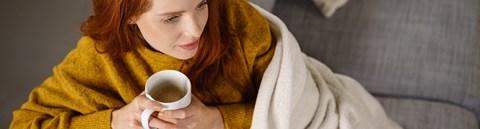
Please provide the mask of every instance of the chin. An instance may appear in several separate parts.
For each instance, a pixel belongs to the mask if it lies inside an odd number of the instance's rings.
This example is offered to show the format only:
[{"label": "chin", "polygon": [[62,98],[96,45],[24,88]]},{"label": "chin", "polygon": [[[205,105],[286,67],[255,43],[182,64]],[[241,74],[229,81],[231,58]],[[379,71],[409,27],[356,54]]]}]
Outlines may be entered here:
[{"label": "chin", "polygon": [[195,52],[189,53],[184,53],[180,55],[176,56],[173,56],[176,58],[182,60],[187,60],[193,58],[196,54],[196,49]]}]

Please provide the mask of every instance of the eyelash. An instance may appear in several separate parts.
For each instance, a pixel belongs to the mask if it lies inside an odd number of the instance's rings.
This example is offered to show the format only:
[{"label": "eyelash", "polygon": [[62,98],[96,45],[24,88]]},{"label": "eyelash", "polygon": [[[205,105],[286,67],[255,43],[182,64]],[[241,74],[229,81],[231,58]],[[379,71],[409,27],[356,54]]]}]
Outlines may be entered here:
[{"label": "eyelash", "polygon": [[166,20],[162,21],[167,24],[170,24],[176,22],[178,17],[180,16],[170,16],[172,17],[168,17]]},{"label": "eyelash", "polygon": [[205,0],[199,5],[200,6],[196,8],[200,10],[201,10],[205,8],[208,4],[207,5],[207,0]]},{"label": "eyelash", "polygon": [[[179,16],[173,16],[169,17],[165,20],[163,22],[167,24],[171,24],[176,22]],[[197,8],[199,10],[201,10],[206,9],[204,8],[208,5],[206,0],[203,0],[205,1],[201,3]]]}]

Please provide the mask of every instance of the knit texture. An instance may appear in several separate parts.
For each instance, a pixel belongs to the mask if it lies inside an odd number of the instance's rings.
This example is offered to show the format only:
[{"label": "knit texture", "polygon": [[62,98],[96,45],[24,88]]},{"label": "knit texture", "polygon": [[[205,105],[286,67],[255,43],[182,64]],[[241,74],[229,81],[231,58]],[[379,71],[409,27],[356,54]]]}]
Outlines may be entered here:
[{"label": "knit texture", "polygon": [[[183,61],[155,51],[143,46],[127,53],[120,58],[112,59],[108,55],[97,52],[94,46],[95,41],[86,36],[81,38],[76,48],[70,52],[64,60],[53,69],[53,75],[32,91],[27,102],[23,104],[21,108],[13,112],[13,119],[10,128],[82,128],[111,129],[111,114],[113,110],[121,108],[130,102],[144,90],[144,85],[149,76],[158,71],[169,69],[179,70]],[[257,89],[262,76],[274,53],[268,22],[245,0],[220,0],[221,10],[229,25],[233,27],[239,38],[235,43],[241,47],[237,49],[244,61],[241,65],[247,68]],[[241,94],[225,82],[219,82],[215,89],[221,97],[222,104],[216,105],[221,111],[226,128],[249,128],[251,124],[254,105],[254,101],[247,102],[243,100]],[[224,80],[219,77],[215,81]]]}]

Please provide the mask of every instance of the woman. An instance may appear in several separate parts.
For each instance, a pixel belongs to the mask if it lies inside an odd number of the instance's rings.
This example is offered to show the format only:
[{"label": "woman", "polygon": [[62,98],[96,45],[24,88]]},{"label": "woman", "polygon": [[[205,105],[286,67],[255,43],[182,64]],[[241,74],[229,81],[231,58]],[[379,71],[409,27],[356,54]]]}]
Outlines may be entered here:
[{"label": "woman", "polygon": [[[124,128],[141,128],[140,115],[145,108],[153,109],[159,112],[151,117],[149,126],[159,128],[250,128],[257,90],[263,74],[273,55],[274,47],[267,20],[244,0],[93,0],[94,14],[80,27],[85,36],[81,38],[76,49],[72,50],[61,64],[57,65],[54,69],[54,75],[32,91],[28,100],[20,109],[15,111],[11,128],[111,128],[115,129]],[[143,93],[145,82],[150,75],[158,71],[166,69],[172,69],[184,72],[192,82],[193,101],[187,108],[171,111],[161,111],[161,105],[146,98]]]}]

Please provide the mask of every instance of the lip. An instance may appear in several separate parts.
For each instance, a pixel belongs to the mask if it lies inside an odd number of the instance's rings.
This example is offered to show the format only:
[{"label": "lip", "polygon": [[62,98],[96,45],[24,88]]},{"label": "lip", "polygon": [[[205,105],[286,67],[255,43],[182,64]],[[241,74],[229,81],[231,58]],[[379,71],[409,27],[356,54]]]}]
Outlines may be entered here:
[{"label": "lip", "polygon": [[186,50],[193,50],[198,47],[199,43],[198,39],[197,41],[194,41],[190,43],[184,45],[180,45],[178,46]]}]

